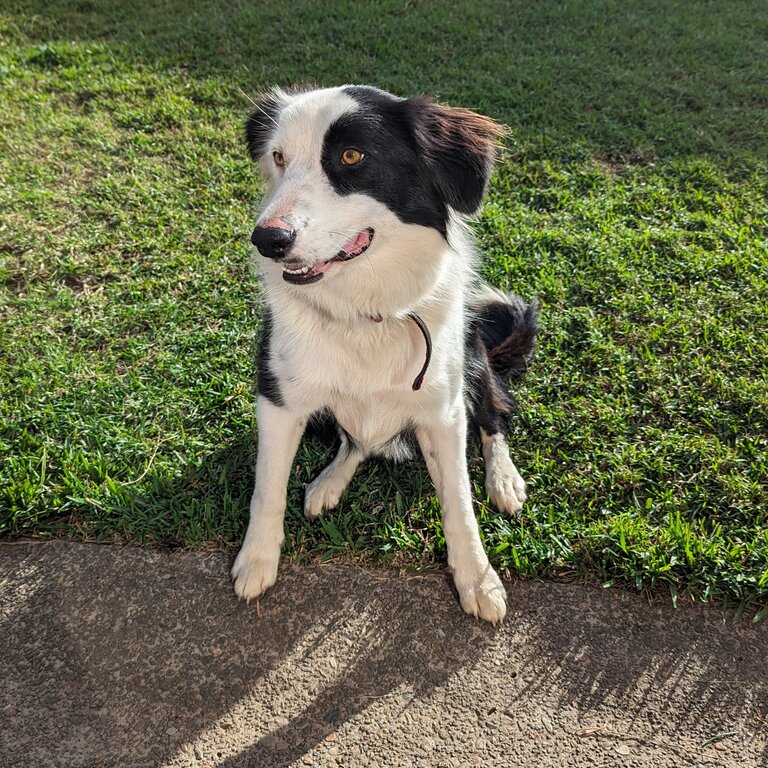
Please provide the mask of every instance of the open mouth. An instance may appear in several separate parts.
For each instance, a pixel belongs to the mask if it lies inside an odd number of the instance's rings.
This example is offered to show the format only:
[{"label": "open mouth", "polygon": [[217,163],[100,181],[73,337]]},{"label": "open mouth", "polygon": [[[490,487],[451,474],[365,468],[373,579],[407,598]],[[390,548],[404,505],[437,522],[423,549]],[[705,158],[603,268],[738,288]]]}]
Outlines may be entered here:
[{"label": "open mouth", "polygon": [[316,282],[335,264],[348,261],[358,256],[367,250],[371,243],[374,235],[374,230],[368,227],[350,239],[334,257],[326,261],[309,266],[295,260],[288,260],[282,264],[283,271],[282,275],[284,280],[292,284],[305,285]]}]

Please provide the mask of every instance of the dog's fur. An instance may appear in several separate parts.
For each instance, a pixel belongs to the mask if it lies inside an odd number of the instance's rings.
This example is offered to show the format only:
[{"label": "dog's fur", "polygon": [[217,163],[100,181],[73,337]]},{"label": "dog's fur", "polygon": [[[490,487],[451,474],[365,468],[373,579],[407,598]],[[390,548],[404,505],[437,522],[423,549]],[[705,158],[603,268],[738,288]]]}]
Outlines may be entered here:
[{"label": "dog's fur", "polygon": [[[246,123],[247,143],[269,186],[252,238],[261,253],[265,306],[262,329],[257,412],[259,435],[255,486],[246,538],[231,571],[238,596],[254,599],[275,583],[282,542],[287,484],[295,452],[309,419],[327,413],[338,423],[341,446],[335,459],[306,489],[304,512],[311,520],[335,506],[360,463],[369,455],[402,456],[406,451],[405,435],[416,437],[441,501],[448,558],[463,610],[495,624],[504,619],[507,596],[483,549],[473,511],[466,457],[468,420],[479,431],[486,468],[486,491],[502,512],[517,513],[526,497],[525,485],[509,457],[506,420],[512,405],[507,379],[524,372],[537,332],[536,307],[481,283],[474,272],[476,256],[464,217],[476,213],[484,196],[502,129],[496,122],[471,112],[442,106],[425,99],[401,99],[369,86],[345,86],[337,88],[269,92],[261,98]],[[419,387],[430,334],[433,355]],[[414,315],[422,320],[429,332],[423,334]]]}]

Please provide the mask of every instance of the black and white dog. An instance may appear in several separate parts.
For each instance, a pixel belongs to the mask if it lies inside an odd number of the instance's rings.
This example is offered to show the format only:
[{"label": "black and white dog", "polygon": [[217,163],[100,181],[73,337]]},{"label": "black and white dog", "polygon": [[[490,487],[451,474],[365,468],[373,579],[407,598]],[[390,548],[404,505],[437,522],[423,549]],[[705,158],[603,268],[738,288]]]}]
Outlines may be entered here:
[{"label": "black and white dog", "polygon": [[479,210],[503,129],[489,118],[422,99],[402,99],[368,86],[269,92],[261,98],[246,123],[247,144],[269,187],[251,240],[262,255],[265,308],[260,356],[256,479],[246,537],[232,569],[235,591],[242,599],[256,598],[275,583],[283,538],[287,483],[298,444],[309,420],[318,413],[333,416],[342,441],[337,456],[306,489],[304,512],[310,520],[335,507],[359,465],[370,455],[403,456],[408,437],[416,437],[441,501],[448,560],[464,611],[496,624],[506,616],[506,593],[483,548],[472,504],[466,457],[468,421],[479,431],[486,468],[486,491],[501,511],[515,513],[526,499],[525,484],[509,457],[506,424],[511,405],[507,380],[525,369],[537,332],[536,307],[482,284],[473,271],[477,257],[464,218]]}]

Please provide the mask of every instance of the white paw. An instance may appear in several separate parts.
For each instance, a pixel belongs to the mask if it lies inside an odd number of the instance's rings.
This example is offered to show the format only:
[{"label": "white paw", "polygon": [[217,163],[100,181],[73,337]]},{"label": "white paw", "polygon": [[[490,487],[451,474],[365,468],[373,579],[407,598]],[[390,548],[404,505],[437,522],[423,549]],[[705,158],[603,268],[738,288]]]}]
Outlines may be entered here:
[{"label": "white paw", "polygon": [[334,481],[333,475],[328,476],[323,472],[313,481],[307,487],[305,491],[304,508],[305,517],[311,521],[316,519],[326,510],[330,510],[336,507],[346,486]]},{"label": "white paw", "polygon": [[274,554],[268,554],[256,548],[247,548],[243,545],[232,568],[231,574],[234,584],[234,590],[238,597],[247,601],[257,598],[276,583],[280,552],[279,545]]},{"label": "white paw", "polygon": [[459,594],[462,609],[467,613],[495,625],[502,622],[506,614],[506,591],[497,573],[488,564],[476,571],[454,571],[454,581]]},{"label": "white paw", "polygon": [[503,457],[490,462],[487,467],[485,486],[487,494],[494,506],[500,511],[511,515],[517,513],[522,507],[527,497],[526,484],[511,461],[508,457]]}]

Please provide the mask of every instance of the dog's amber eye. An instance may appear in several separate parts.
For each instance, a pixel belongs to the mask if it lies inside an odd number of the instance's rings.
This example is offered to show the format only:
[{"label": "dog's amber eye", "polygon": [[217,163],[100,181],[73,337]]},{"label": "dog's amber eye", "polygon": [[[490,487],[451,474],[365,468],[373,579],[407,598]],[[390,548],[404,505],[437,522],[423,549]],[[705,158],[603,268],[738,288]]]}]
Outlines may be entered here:
[{"label": "dog's amber eye", "polygon": [[346,148],[341,157],[341,162],[346,165],[355,165],[361,162],[365,155],[360,151],[354,148]]},{"label": "dog's amber eye", "polygon": [[277,151],[273,151],[272,155],[275,165],[279,167],[284,167],[285,163],[285,160],[282,152]]}]

